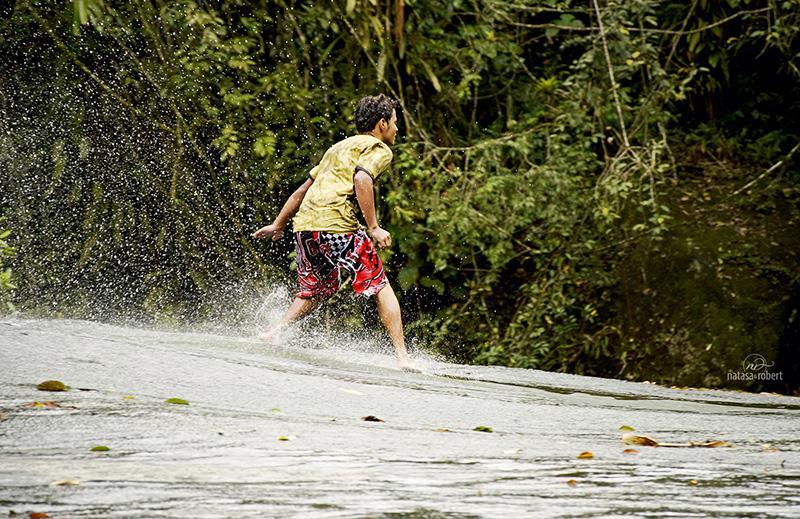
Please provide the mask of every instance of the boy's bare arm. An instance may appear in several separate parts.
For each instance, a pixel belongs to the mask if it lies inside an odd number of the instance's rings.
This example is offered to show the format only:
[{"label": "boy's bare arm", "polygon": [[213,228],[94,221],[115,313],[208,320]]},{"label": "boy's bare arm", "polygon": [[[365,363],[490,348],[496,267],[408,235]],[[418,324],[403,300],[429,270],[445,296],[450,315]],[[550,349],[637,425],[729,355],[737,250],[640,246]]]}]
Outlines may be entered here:
[{"label": "boy's bare arm", "polygon": [[284,229],[289,219],[296,214],[304,198],[307,191],[313,183],[313,179],[309,178],[288,198],[279,214],[272,224],[266,226],[258,230],[251,235],[253,238],[272,237],[273,242],[279,239],[283,236]]},{"label": "boy's bare arm", "polygon": [[381,249],[391,246],[391,234],[379,227],[376,215],[374,199],[373,182],[372,177],[363,171],[359,170],[354,177],[354,185],[356,196],[358,203],[367,225],[367,232]]}]

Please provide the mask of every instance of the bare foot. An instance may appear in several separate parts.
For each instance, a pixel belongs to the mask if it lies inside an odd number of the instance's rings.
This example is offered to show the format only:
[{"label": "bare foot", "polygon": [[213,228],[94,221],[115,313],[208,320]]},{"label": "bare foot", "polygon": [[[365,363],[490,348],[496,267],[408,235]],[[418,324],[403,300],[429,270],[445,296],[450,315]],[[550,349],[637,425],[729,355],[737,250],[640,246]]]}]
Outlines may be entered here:
[{"label": "bare foot", "polygon": [[407,361],[398,361],[398,366],[401,371],[413,373],[422,373],[422,370],[413,365],[412,363],[406,360]]}]

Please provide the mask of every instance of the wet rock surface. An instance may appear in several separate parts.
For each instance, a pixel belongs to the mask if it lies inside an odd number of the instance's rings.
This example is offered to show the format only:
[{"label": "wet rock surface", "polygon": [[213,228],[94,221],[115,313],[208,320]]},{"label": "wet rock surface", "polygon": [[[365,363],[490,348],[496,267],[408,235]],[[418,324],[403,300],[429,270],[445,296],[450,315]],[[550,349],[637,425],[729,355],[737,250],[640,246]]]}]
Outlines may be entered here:
[{"label": "wet rock surface", "polygon": [[[732,392],[670,389],[652,385],[518,369],[456,365],[420,358],[423,374],[399,372],[391,356],[341,347],[269,347],[249,338],[157,331],[74,321],[0,320],[0,454],[0,515],[46,513],[53,517],[594,517],[648,516],[797,517],[800,502],[800,398]],[[689,448],[637,447],[638,453],[627,453],[619,429],[624,424],[663,443],[722,440],[734,445],[726,448]],[[57,407],[27,406],[43,397],[35,385],[44,380],[62,380],[72,391],[47,395]],[[189,405],[171,405],[167,399],[184,399]],[[577,458],[588,450],[592,458]]]}]

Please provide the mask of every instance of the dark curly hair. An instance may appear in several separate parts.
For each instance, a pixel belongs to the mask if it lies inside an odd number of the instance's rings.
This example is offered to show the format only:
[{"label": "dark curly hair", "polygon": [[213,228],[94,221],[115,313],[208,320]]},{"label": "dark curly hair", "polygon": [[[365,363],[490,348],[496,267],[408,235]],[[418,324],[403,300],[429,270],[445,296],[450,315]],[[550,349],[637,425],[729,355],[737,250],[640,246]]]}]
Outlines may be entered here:
[{"label": "dark curly hair", "polygon": [[383,94],[375,96],[366,96],[360,99],[357,104],[355,114],[355,120],[357,131],[361,133],[367,132],[374,129],[375,125],[382,119],[390,120],[392,113],[398,106],[397,101]]}]

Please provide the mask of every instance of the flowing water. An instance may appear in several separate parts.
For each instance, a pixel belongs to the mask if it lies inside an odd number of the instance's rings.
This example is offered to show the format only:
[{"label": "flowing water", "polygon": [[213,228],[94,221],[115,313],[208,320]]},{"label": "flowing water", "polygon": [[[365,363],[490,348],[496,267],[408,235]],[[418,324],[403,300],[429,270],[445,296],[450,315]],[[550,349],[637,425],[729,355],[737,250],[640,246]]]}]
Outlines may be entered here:
[{"label": "flowing water", "polygon": [[[316,517],[459,518],[486,517],[800,517],[800,399],[785,396],[665,388],[653,385],[517,369],[455,365],[424,357],[417,359],[425,374],[404,373],[394,368],[394,359],[379,348],[363,347],[342,338],[273,348],[246,337],[158,331],[77,321],[7,320],[0,325],[0,516],[41,512],[54,517]],[[618,428],[624,424],[661,442],[727,440],[733,448],[636,447],[639,453],[627,454]],[[67,393],[44,393],[35,384],[53,378],[72,387]],[[33,401],[59,402],[57,409],[25,407]],[[165,404],[168,398],[184,398],[190,405]],[[58,480],[78,480],[78,485],[54,485]],[[96,444],[110,447],[108,452],[91,452]],[[593,459],[577,459],[582,451],[592,451]],[[478,426],[490,427],[493,432],[475,431]],[[384,422],[364,421],[371,414]]]}]

